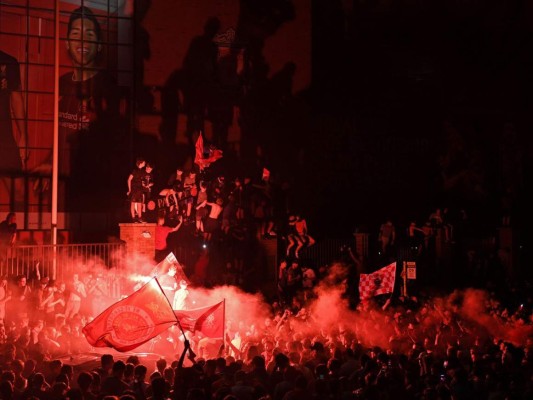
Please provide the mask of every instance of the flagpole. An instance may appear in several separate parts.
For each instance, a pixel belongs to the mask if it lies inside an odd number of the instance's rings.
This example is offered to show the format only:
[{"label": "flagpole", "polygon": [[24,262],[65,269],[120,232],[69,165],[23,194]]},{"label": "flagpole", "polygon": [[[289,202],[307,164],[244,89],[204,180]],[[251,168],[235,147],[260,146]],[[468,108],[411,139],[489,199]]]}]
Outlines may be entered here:
[{"label": "flagpole", "polygon": [[[225,299],[224,297],[223,304],[223,344],[225,344],[226,336],[226,328],[225,311]],[[226,348],[226,346],[223,347]],[[227,355],[227,350],[226,353]]]},{"label": "flagpole", "polygon": [[[178,326],[184,338],[184,340],[187,340],[184,331],[178,318],[174,312],[174,315],[176,319],[176,323]],[[161,286],[157,278],[157,276],[155,276],[151,279],[155,279],[155,280],[159,286],[162,292],[164,293],[164,291]],[[172,310],[172,304],[171,306],[170,302],[166,296],[165,297],[171,308]]]},{"label": "flagpole", "polygon": [[57,230],[58,208],[58,196],[59,156],[59,73],[60,32],[60,1],[56,0],[54,14],[54,86],[53,101],[54,105],[53,112],[53,140],[52,163],[52,190],[51,213],[51,242],[53,255],[52,262],[52,271],[51,278],[56,280],[57,268]]},{"label": "flagpole", "polygon": [[[187,339],[187,337],[185,335],[184,331],[178,318],[174,312],[175,320],[176,318],[176,323],[178,326],[183,336],[184,340],[184,343]],[[151,279],[154,279],[158,285],[163,294],[164,292],[164,291],[159,282],[156,275]],[[172,310],[172,305],[169,300],[165,294],[165,297],[168,303]]]},{"label": "flagpole", "polygon": [[180,322],[179,323],[179,319],[176,317],[177,324],[184,338],[184,340],[188,340],[187,339],[186,337],[183,329]]},{"label": "flagpole", "polygon": [[403,261],[403,266],[401,275],[403,280],[403,288],[402,292],[403,296],[407,297],[407,281],[406,266],[407,262],[405,261]]}]

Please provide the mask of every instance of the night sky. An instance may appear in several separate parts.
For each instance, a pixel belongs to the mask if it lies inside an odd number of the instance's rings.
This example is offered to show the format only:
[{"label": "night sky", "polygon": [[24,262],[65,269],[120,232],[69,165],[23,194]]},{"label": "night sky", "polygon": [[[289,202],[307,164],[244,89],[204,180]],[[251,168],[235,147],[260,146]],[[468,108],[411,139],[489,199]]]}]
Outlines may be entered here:
[{"label": "night sky", "polygon": [[297,175],[293,189],[300,194],[299,203],[311,220],[310,229],[326,234],[354,231],[356,227],[374,230],[389,216],[405,227],[413,217],[422,225],[435,207],[465,208],[471,218],[487,227],[498,225],[502,195],[507,187],[511,187],[516,212],[528,201],[523,194],[530,184],[531,154],[530,129],[532,49],[531,10],[526,2],[431,2],[427,4],[405,1],[382,2],[360,1],[352,7],[351,2],[315,1],[313,5],[313,25],[312,84],[310,90],[295,94],[290,115],[284,121],[290,130],[299,131],[286,146],[301,150],[298,154],[283,154],[281,164],[290,165]]}]

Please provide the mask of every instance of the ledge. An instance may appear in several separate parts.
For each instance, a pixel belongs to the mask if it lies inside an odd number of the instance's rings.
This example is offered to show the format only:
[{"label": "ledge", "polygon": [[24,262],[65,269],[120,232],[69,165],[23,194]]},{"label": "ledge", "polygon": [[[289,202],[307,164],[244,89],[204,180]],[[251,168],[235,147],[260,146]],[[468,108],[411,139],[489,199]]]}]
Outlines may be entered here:
[{"label": "ledge", "polygon": [[141,227],[152,226],[156,226],[156,223],[119,223],[118,225],[122,227],[122,226],[127,227]]}]

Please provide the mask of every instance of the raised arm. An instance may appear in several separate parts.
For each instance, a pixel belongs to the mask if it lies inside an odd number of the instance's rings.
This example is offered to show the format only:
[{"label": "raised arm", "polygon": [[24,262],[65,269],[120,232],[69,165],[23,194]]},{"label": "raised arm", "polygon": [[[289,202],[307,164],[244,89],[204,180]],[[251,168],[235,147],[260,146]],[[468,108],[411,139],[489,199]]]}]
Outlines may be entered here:
[{"label": "raised arm", "polygon": [[187,353],[190,348],[190,342],[187,340],[185,340],[184,343],[184,348],[182,353],[178,361],[177,370],[181,370],[183,368],[183,364],[185,357]]},{"label": "raised arm", "polygon": [[127,194],[129,195],[131,192],[131,184],[133,177],[133,176],[134,175],[130,174],[127,181],[128,190]]},{"label": "raised arm", "polygon": [[172,227],[172,232],[175,232],[179,230],[183,222],[182,218],[180,216],[178,224],[173,228]]}]

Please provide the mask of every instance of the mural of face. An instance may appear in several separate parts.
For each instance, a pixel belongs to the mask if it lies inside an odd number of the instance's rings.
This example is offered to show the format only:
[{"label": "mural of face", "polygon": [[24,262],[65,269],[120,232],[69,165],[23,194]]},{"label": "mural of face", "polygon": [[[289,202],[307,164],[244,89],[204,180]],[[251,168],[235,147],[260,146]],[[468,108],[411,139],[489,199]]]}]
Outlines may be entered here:
[{"label": "mural of face", "polygon": [[72,22],[72,25],[67,38],[67,48],[69,55],[75,66],[90,68],[95,66],[96,57],[101,48],[101,44],[98,43],[99,39],[97,35],[97,31],[94,23],[92,20],[85,18],[78,18]]}]

